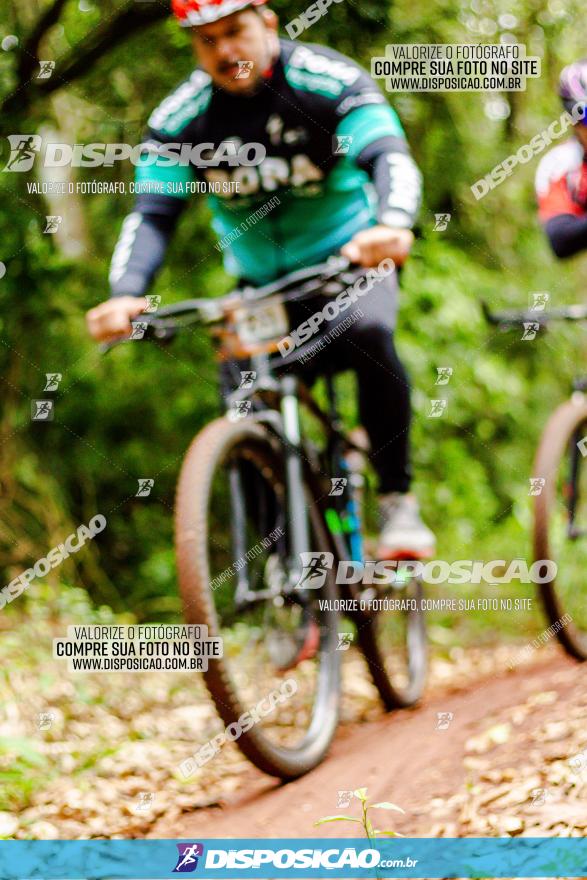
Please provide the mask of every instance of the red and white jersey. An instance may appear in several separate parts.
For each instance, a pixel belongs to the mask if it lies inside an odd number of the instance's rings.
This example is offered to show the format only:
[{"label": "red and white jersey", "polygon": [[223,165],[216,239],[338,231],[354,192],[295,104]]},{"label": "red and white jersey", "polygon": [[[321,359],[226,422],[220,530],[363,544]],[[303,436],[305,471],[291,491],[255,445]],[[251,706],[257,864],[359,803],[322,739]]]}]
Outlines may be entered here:
[{"label": "red and white jersey", "polygon": [[575,137],[557,146],[546,154],[540,162],[536,174],[535,185],[540,221],[544,223],[556,216],[567,214],[578,216],[587,215],[587,161],[583,147]]}]

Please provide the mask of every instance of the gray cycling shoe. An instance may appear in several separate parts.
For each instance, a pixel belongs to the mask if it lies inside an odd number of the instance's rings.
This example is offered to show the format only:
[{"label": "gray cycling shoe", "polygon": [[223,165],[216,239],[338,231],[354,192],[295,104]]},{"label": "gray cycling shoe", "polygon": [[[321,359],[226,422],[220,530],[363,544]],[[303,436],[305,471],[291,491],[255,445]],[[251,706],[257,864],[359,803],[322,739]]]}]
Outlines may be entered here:
[{"label": "gray cycling shoe", "polygon": [[379,503],[382,528],[379,538],[377,553],[377,559],[421,559],[430,558],[434,555],[436,548],[436,542],[435,535],[424,523],[421,518],[418,502],[414,495],[406,493],[393,492],[380,496]]}]

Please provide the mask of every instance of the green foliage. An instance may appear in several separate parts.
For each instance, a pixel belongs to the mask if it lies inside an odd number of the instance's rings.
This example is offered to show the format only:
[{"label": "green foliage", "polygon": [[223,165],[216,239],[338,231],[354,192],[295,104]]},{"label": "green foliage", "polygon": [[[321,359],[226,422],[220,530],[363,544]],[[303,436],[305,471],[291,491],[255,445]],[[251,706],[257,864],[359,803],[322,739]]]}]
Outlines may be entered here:
[{"label": "green foliage", "polygon": [[[549,410],[563,397],[585,354],[580,329],[557,329],[547,339],[529,344],[485,326],[478,303],[526,306],[531,291],[548,290],[556,304],[580,298],[584,273],[581,262],[559,266],[550,255],[536,219],[532,183],[535,159],[478,203],[469,186],[561,113],[553,89],[560,66],[584,52],[586,23],[578,2],[479,0],[474,3],[374,0],[336,4],[303,38],[331,45],[369,66],[371,56],[383,54],[386,42],[463,42],[510,33],[543,60],[542,78],[529,82],[527,92],[502,96],[476,94],[392,95],[425,178],[426,199],[422,215],[422,237],[406,270],[398,343],[414,383],[413,465],[427,518],[439,533],[441,555],[496,558],[527,553],[527,483],[537,439]],[[24,175],[0,175],[0,257],[8,269],[0,284],[0,367],[3,391],[0,418],[0,562],[4,584],[99,511],[109,518],[106,531],[58,575],[87,589],[95,602],[133,611],[140,618],[179,614],[171,541],[174,486],[183,453],[196,432],[218,412],[216,370],[209,341],[199,333],[184,336],[169,348],[127,345],[103,359],[85,334],[84,312],[107,296],[107,266],[123,217],[133,207],[129,198],[87,195],[81,202],[90,247],[82,260],[66,260],[43,230],[48,203],[26,191]],[[138,139],[152,107],[191,70],[189,39],[169,18],[114,45],[52,99],[34,100],[19,116],[15,108],[2,119],[4,132],[35,131],[40,124],[67,125],[69,137],[82,141]],[[187,211],[155,289],[168,302],[198,295],[218,295],[231,287],[213,244],[204,202]],[[58,57],[121,7],[121,3],[69,3],[42,43],[44,57]],[[46,372],[64,373],[52,424],[30,423],[31,398],[42,397]],[[34,3],[0,10],[0,36],[12,33],[23,39],[35,17]],[[14,52],[0,50],[0,99],[16,87],[17,75]],[[306,0],[275,0],[274,7],[284,22],[307,7]],[[444,396],[449,400],[446,418],[428,419],[429,399]],[[454,216],[446,233],[432,232],[434,211],[449,211]],[[452,366],[455,375],[446,388],[434,385],[437,366]],[[135,498],[138,478],[156,479],[149,499]],[[103,170],[104,179],[130,180],[131,168]],[[493,118],[490,103],[498,97],[510,113],[506,119]],[[348,394],[345,407],[352,419],[354,407]]]},{"label": "green foliage", "polygon": [[[19,739],[3,737],[0,740],[0,810],[10,810],[20,807],[22,803],[26,803],[44,779],[47,762],[46,758],[36,749],[31,741],[24,738]],[[10,755],[10,763],[4,759]]]},{"label": "green foliage", "polygon": [[381,802],[373,804],[369,804],[367,794],[367,788],[361,788],[354,791],[353,794],[360,802],[361,806],[361,817],[357,818],[346,816],[334,816],[324,817],[315,823],[316,826],[332,822],[347,821],[360,824],[364,829],[366,837],[371,841],[378,836],[387,836],[394,837],[403,835],[391,830],[383,830],[374,828],[369,815],[369,811],[375,809],[382,809],[404,813],[404,810],[398,806],[390,802]]}]

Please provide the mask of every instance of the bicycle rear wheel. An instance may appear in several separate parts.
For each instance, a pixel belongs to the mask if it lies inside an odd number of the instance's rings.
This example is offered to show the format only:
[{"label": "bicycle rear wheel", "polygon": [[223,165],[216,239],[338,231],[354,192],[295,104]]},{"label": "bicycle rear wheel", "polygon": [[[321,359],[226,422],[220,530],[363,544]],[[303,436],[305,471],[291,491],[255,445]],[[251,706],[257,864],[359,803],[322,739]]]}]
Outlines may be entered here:
[{"label": "bicycle rear wheel", "polygon": [[[222,636],[224,649],[223,659],[211,660],[204,679],[230,737],[260,770],[283,779],[294,778],[308,772],[322,760],[334,734],[338,718],[340,656],[337,650],[337,615],[330,601],[326,610],[320,608],[319,600],[336,598],[336,584],[332,571],[327,571],[323,588],[284,596],[290,556],[282,449],[263,427],[249,420],[235,423],[220,418],[201,431],[188,450],[179,479],[176,507],[176,549],[180,585],[187,622],[207,625],[210,636]],[[329,545],[321,515],[306,491],[312,545],[308,550],[322,550]],[[286,684],[287,698],[280,699]]]},{"label": "bicycle rear wheel", "polygon": [[[405,561],[404,568],[400,562],[393,583],[370,586],[364,585],[359,588],[359,599],[371,607],[373,611],[359,611],[352,617],[356,626],[359,645],[364,655],[373,681],[386,708],[390,710],[412,706],[421,698],[426,683],[428,664],[428,646],[424,612],[422,608],[423,584],[421,578],[409,576],[409,563]],[[377,508],[370,495],[371,482],[365,477],[366,461],[364,454],[356,450],[347,455],[354,495],[354,504],[360,512],[360,521],[366,524],[370,512]],[[359,447],[366,448],[366,438],[359,428],[353,438]]]},{"label": "bicycle rear wheel", "polygon": [[540,585],[539,589],[546,615],[559,641],[570,655],[581,661],[587,660],[587,465],[585,459],[585,447],[581,441],[587,437],[587,400],[581,392],[576,392],[571,399],[557,408],[548,422],[543,434],[534,465],[534,479],[545,482],[536,484],[541,493],[534,497],[533,547],[535,560],[553,560],[557,566],[556,577]]},{"label": "bicycle rear wheel", "polygon": [[428,646],[424,612],[421,606],[423,595],[423,584],[419,577],[410,577],[384,590],[367,588],[361,595],[368,601],[372,599],[376,602],[401,603],[396,610],[385,610],[385,603],[382,609],[365,615],[363,624],[359,626],[358,639],[366,659],[371,676],[387,709],[406,708],[416,704],[421,697],[426,683],[428,664]]}]

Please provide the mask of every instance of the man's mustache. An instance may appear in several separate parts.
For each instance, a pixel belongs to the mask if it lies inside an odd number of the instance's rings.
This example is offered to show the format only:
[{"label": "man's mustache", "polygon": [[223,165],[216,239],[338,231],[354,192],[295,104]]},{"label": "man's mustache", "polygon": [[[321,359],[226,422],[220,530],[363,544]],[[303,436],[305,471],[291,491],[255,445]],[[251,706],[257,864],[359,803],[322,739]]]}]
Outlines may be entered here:
[{"label": "man's mustache", "polygon": [[217,65],[217,72],[221,74],[231,72],[235,67],[239,67],[239,63],[238,59],[233,61],[226,61],[222,62]]}]

